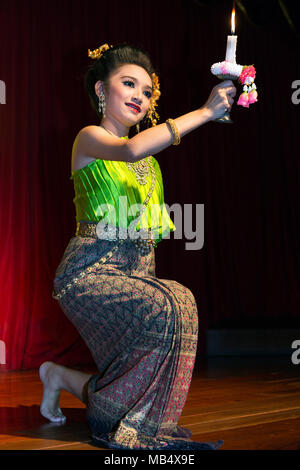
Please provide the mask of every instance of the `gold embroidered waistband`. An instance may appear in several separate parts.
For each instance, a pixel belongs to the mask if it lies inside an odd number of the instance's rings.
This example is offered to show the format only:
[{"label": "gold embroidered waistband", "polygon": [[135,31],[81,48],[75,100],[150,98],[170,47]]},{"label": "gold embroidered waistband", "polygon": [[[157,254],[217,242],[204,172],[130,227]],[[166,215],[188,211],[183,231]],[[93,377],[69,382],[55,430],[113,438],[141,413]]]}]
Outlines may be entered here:
[{"label": "gold embroidered waistband", "polygon": [[137,231],[132,227],[127,229],[101,222],[96,223],[84,222],[77,222],[76,232],[76,236],[81,237],[89,237],[113,241],[120,240],[125,240],[129,238],[131,241],[137,245],[150,246],[156,247],[157,244],[155,240],[154,231],[143,229]]}]

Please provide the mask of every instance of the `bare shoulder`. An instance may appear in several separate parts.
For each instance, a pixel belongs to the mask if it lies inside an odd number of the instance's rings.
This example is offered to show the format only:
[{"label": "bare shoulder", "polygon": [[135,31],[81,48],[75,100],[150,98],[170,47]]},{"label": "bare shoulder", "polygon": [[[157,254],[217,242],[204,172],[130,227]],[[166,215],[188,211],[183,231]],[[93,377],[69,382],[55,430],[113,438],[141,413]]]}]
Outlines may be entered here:
[{"label": "bare shoulder", "polygon": [[82,163],[88,164],[95,159],[109,160],[114,161],[132,161],[133,159],[129,139],[122,139],[109,133],[104,129],[99,126],[94,125],[90,125],[81,129],[78,133],[74,141],[72,154],[72,158],[74,162],[74,168],[83,167]]},{"label": "bare shoulder", "polygon": [[93,139],[101,139],[105,136],[106,132],[102,127],[91,124],[91,125],[83,127],[78,133],[75,138],[74,143],[76,143],[76,145],[83,146],[83,148],[85,144],[89,142]]},{"label": "bare shoulder", "polygon": [[[72,165],[71,172],[81,169],[90,163],[96,160],[101,158],[100,155],[101,149],[99,144],[100,144],[103,138],[105,138],[105,130],[96,125],[88,125],[79,130],[74,140],[72,151]],[[99,148],[99,151],[96,150]]]},{"label": "bare shoulder", "polygon": [[84,127],[83,127],[78,133],[76,137],[82,138],[83,137],[96,135],[98,136],[105,135],[106,133],[106,132],[103,128],[98,125],[89,125]]},{"label": "bare shoulder", "polygon": [[91,125],[83,127],[78,133],[75,138],[74,143],[78,146],[83,146],[91,141],[91,140],[96,139],[101,141],[107,134],[107,133],[102,127],[91,124]]},{"label": "bare shoulder", "polygon": [[84,167],[96,159],[86,154],[84,150],[84,137],[87,133],[91,132],[91,128],[98,127],[90,125],[92,126],[87,126],[81,129],[77,134],[74,140],[72,151],[72,155],[71,172],[76,171]]}]

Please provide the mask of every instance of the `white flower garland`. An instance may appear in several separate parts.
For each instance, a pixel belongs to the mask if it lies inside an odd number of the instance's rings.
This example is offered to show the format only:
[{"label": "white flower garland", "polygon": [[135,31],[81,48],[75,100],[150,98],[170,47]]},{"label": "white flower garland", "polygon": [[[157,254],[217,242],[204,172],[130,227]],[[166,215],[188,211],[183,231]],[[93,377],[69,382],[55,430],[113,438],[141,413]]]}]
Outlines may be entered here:
[{"label": "white flower garland", "polygon": [[222,61],[224,62],[219,62],[214,64],[211,66],[211,70],[212,74],[217,75],[230,75],[234,76],[238,78],[242,72],[243,66],[238,64],[226,61]]}]

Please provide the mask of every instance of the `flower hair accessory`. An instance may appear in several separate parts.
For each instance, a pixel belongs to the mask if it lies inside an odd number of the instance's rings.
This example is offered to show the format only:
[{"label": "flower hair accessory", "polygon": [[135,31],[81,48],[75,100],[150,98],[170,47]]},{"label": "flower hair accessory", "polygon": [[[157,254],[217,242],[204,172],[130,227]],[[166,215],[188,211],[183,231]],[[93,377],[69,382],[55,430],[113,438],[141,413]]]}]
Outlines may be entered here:
[{"label": "flower hair accessory", "polygon": [[237,104],[238,105],[249,108],[249,105],[256,102],[258,94],[254,80],[256,76],[256,71],[253,65],[249,66],[245,66],[239,65],[232,62],[225,61],[213,64],[211,68],[211,72],[219,78],[224,80],[224,76],[229,79],[237,79],[243,85],[243,91],[239,97]]},{"label": "flower hair accessory", "polygon": [[[152,95],[150,99],[150,104],[148,110],[147,115],[152,124],[152,126],[156,126],[159,116],[156,111],[156,108],[158,104],[157,102],[161,94],[160,90],[160,86],[158,76],[154,73],[152,73],[152,84],[153,86]],[[113,47],[113,45],[110,46],[106,43],[101,46],[93,51],[88,48],[88,56],[93,59],[100,59],[105,51]]]}]

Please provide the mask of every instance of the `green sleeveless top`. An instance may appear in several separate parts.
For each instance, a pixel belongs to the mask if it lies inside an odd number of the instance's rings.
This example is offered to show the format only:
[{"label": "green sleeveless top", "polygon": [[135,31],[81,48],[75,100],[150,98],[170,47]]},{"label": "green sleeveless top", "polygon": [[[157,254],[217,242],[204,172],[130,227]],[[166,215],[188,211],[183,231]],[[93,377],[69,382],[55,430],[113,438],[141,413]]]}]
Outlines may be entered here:
[{"label": "green sleeveless top", "polygon": [[96,159],[84,167],[71,173],[70,179],[73,180],[75,195],[73,201],[75,205],[77,222],[86,221],[97,222],[102,221],[108,224],[128,229],[131,222],[136,219],[149,192],[153,178],[149,166],[151,161],[156,175],[156,183],[151,197],[136,227],[137,230],[146,229],[154,232],[156,243],[169,236],[170,231],[177,230],[168,213],[164,201],[164,190],[161,170],[158,162],[152,155],[143,159],[143,164],[147,163],[149,170],[143,177],[136,176],[131,164],[127,165],[127,162]]}]

